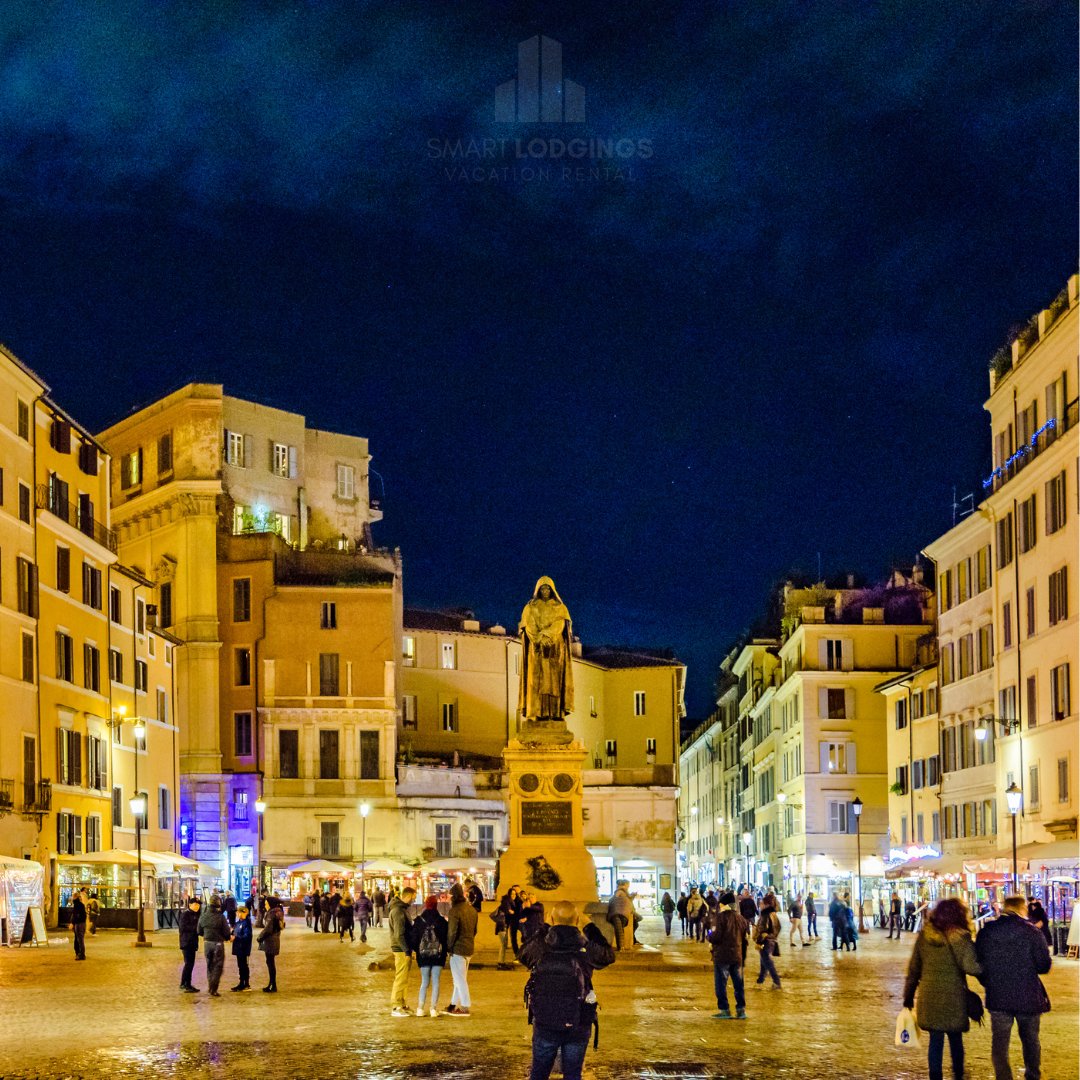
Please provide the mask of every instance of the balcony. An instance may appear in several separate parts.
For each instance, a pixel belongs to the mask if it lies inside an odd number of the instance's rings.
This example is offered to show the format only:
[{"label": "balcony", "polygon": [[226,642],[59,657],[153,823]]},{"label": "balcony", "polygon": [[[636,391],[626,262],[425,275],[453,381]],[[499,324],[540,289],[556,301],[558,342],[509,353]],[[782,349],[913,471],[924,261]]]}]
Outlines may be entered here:
[{"label": "balcony", "polygon": [[51,810],[51,781],[45,780],[38,782],[23,782],[23,802],[22,813],[29,815],[45,814]]},{"label": "balcony", "polygon": [[1022,446],[987,478],[982,481],[983,493],[996,492],[1022,471],[1024,467],[1060,438],[1069,430],[1077,425],[1080,408],[1080,399],[1075,399],[1067,405],[1063,418],[1057,419],[1050,419]]},{"label": "balcony", "polygon": [[11,812],[14,808],[14,793],[15,783],[13,779],[0,779],[0,814]]},{"label": "balcony", "polygon": [[344,859],[351,860],[353,856],[353,837],[308,837],[306,848],[308,858]]},{"label": "balcony", "polygon": [[80,505],[59,498],[49,486],[43,484],[36,487],[36,505],[38,509],[45,509],[61,520],[71,525],[103,547],[114,553],[118,550],[115,533],[106,527],[89,513],[82,512]]}]

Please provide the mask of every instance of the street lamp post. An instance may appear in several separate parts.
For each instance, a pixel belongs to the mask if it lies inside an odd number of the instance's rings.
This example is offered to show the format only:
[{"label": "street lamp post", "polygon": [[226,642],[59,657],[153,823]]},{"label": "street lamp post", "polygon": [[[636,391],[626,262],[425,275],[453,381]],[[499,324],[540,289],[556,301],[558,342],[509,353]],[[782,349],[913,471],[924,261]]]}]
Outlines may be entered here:
[{"label": "street lamp post", "polygon": [[145,937],[144,924],[144,909],[141,846],[141,838],[142,816],[146,810],[146,799],[138,794],[131,798],[130,807],[136,822],[137,859],[138,900],[137,923],[137,936],[136,945],[144,947],[149,945]]},{"label": "street lamp post", "polygon": [[751,831],[745,831],[742,836],[746,853],[745,859],[746,867],[746,880],[744,884],[750,884],[752,877],[752,868],[751,851],[750,847],[753,837]]},{"label": "street lamp post", "polygon": [[850,805],[856,821],[857,853],[858,899],[858,931],[865,934],[866,930],[864,923],[863,906],[863,893],[861,859],[861,816],[863,808],[862,800],[857,795]]},{"label": "street lamp post", "polygon": [[257,875],[260,903],[263,889],[263,863],[261,855],[261,851],[264,833],[263,825],[264,817],[267,805],[264,799],[260,798],[254,803],[258,821],[258,856],[254,861],[254,871]]},{"label": "street lamp post", "polygon": [[1019,892],[1017,858],[1016,820],[1022,804],[1022,791],[1014,781],[1005,791],[1008,808],[1012,823],[1012,866],[1013,888],[1014,894]]},{"label": "street lamp post", "polygon": [[366,821],[370,811],[370,805],[366,802],[362,802],[359,808],[359,812],[362,820],[361,868],[360,875],[360,890],[362,894],[365,888],[366,838]]}]

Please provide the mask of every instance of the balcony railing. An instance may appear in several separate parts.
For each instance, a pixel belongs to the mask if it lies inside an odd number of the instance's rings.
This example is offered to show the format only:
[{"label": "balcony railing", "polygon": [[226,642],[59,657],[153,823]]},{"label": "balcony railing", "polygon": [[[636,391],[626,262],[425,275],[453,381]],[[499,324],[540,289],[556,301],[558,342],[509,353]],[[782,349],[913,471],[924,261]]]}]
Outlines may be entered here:
[{"label": "balcony railing", "polygon": [[353,855],[353,837],[307,837],[307,858],[351,859]]},{"label": "balcony railing", "polygon": [[14,808],[14,793],[15,783],[13,779],[0,779],[0,813],[11,812]]},{"label": "balcony railing", "polygon": [[36,504],[38,509],[46,509],[65,522],[72,525],[100,545],[115,554],[117,550],[116,534],[90,515],[81,513],[79,504],[60,499],[49,485],[37,485],[36,494]]},{"label": "balcony railing", "polygon": [[1001,465],[996,468],[982,483],[984,492],[998,491],[1030,462],[1077,424],[1080,413],[1080,399],[1075,399],[1067,405],[1063,418],[1050,419],[1022,446]]},{"label": "balcony railing", "polygon": [[23,782],[23,813],[30,814],[41,814],[49,812],[51,808],[51,781],[43,780],[37,783],[31,782]]}]

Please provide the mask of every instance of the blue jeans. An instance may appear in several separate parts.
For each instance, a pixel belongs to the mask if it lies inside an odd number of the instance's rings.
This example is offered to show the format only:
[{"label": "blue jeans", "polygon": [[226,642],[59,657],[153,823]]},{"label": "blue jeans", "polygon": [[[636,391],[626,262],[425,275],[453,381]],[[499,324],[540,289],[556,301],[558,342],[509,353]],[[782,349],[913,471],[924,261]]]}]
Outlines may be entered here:
[{"label": "blue jeans", "polygon": [[1014,1019],[1018,1029],[1023,1055],[1025,1080],[1039,1080],[1041,1073],[1041,1050],[1039,1033],[1041,1014],[1019,1015],[991,1010],[992,1049],[991,1054],[996,1080],[1012,1080],[1013,1074],[1009,1061],[1009,1047]]},{"label": "blue jeans", "polygon": [[532,1045],[532,1062],[529,1080],[549,1080],[557,1053],[562,1050],[562,1071],[564,1080],[581,1080],[583,1064],[588,1046],[588,1037],[582,1042],[580,1032],[563,1033],[535,1026]]},{"label": "blue jeans", "polygon": [[734,993],[736,1009],[745,1009],[744,979],[741,966],[737,964],[722,964],[716,963],[714,967],[714,983],[718,1009],[722,1011],[729,1012],[727,989],[727,981],[730,976]]},{"label": "blue jeans", "polygon": [[425,997],[430,984],[430,1001],[428,1005],[428,1009],[436,1009],[438,1000],[442,967],[437,965],[420,966],[421,979],[418,1000],[418,1015],[424,1011]]},{"label": "blue jeans", "polygon": [[807,914],[807,932],[809,936],[817,937],[817,917],[816,912]]},{"label": "blue jeans", "polygon": [[765,981],[766,974],[771,975],[772,979],[776,986],[781,985],[779,976],[772,957],[775,944],[772,940],[766,940],[763,945],[760,951],[760,972],[757,981],[759,984]]},{"label": "blue jeans", "polygon": [[663,915],[666,936],[670,936],[671,930],[673,913],[664,912]]},{"label": "blue jeans", "polygon": [[954,1076],[957,1080],[962,1080],[964,1073],[964,1055],[963,1032],[945,1032],[937,1030],[929,1030],[928,1068],[930,1080],[943,1080],[944,1037],[948,1036]]}]

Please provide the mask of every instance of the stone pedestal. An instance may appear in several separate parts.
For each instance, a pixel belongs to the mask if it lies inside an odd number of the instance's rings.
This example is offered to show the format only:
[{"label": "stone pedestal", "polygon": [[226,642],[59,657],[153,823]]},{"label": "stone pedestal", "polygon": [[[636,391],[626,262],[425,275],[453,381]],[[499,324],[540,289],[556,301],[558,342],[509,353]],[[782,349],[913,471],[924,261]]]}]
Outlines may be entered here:
[{"label": "stone pedestal", "polygon": [[531,738],[525,730],[519,738],[513,739],[502,753],[509,773],[509,822],[510,844],[500,861],[500,892],[515,884],[538,895],[549,922],[551,905],[562,900],[571,901],[584,914],[584,905],[597,902],[596,864],[584,845],[582,806],[582,765],[588,751],[578,740],[558,744],[549,738]]}]

